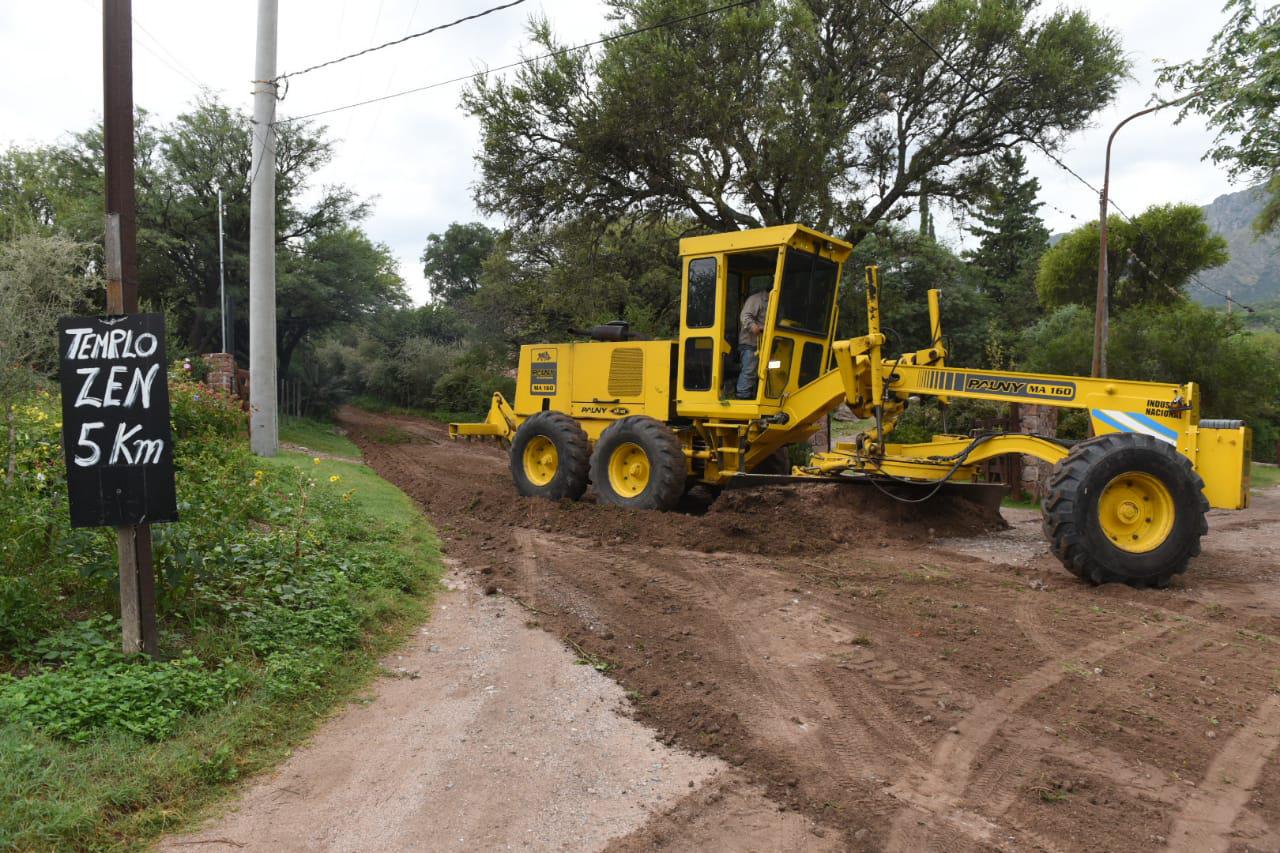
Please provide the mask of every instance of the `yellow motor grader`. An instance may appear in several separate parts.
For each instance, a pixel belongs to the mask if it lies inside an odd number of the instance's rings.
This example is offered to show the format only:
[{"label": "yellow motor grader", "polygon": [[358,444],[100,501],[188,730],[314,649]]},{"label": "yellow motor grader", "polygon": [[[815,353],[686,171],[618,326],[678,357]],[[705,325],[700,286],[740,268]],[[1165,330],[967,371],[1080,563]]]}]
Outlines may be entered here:
[{"label": "yellow motor grader", "polygon": [[[591,484],[599,502],[641,509],[670,510],[693,484],[720,487],[763,482],[870,482],[902,500],[918,501],[961,484],[982,489],[980,463],[1003,454],[1026,454],[1054,464],[1049,496],[1043,500],[1044,532],[1065,568],[1087,581],[1165,586],[1198,553],[1209,507],[1239,509],[1248,505],[1251,432],[1239,420],[1201,420],[1197,385],[967,369],[949,366],[942,333],[939,290],[928,291],[929,346],[889,356],[879,320],[879,269],[866,269],[867,334],[836,341],[837,292],[850,244],[796,224],[682,239],[680,245],[683,273],[679,339],[643,341],[622,322],[596,326],[585,341],[522,346],[514,403],[496,393],[484,422],[450,424],[451,436],[494,436],[509,445],[512,475],[520,495],[577,500]],[[905,407],[925,395],[947,402],[964,398],[1089,410],[1095,438],[1073,443],[1047,436],[1010,433],[942,434],[923,444],[888,441]],[[787,461],[785,446],[807,440],[842,402],[870,426],[794,469]],[[755,391],[739,398],[739,317],[745,301],[755,291],[768,291],[767,306],[760,325]]]}]

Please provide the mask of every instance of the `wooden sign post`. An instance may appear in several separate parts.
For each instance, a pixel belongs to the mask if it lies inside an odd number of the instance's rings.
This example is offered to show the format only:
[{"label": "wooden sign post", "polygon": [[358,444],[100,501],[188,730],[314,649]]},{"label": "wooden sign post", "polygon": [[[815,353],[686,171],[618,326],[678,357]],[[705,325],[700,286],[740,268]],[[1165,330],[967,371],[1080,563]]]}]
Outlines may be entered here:
[{"label": "wooden sign post", "polygon": [[116,314],[107,316],[63,318],[59,323],[59,350],[64,446],[72,527],[115,526],[117,530],[124,651],[156,654],[154,575],[151,562],[150,523],[177,520],[173,459],[162,314]]},{"label": "wooden sign post", "polygon": [[[107,221],[105,251],[107,266],[107,315],[129,314],[138,312],[134,175],[134,125],[132,87],[132,29],[131,0],[103,0],[104,146]],[[155,656],[158,644],[155,614],[154,578],[150,527],[145,523],[120,525],[117,530],[121,596],[122,646],[125,653],[143,652]]]}]

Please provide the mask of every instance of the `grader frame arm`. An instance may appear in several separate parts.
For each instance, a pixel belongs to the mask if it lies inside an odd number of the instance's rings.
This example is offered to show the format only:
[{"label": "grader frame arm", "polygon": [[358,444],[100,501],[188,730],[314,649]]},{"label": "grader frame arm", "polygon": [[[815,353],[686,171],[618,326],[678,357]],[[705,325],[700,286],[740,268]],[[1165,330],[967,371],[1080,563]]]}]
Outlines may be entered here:
[{"label": "grader frame arm", "polygon": [[879,323],[879,270],[873,266],[866,273],[868,334],[834,343],[835,369],[787,401],[786,408],[796,422],[809,423],[838,403],[834,379],[839,376],[840,395],[858,417],[874,419],[874,426],[852,442],[841,442],[830,452],[816,454],[803,472],[812,474],[859,473],[926,481],[942,479],[975,480],[977,463],[1006,454],[1027,454],[1053,464],[1068,456],[1068,447],[1050,437],[1010,434],[974,438],[942,435],[924,443],[894,444],[886,440],[910,400],[932,395],[945,405],[955,398],[1032,404],[1088,410],[1095,434],[1138,433],[1173,447],[1189,461],[1205,483],[1204,492],[1212,506],[1233,509],[1247,506],[1249,430],[1238,422],[1201,424],[1197,385],[1010,372],[948,367],[941,330],[939,290],[929,290],[930,347],[888,359],[881,353],[886,340]]}]

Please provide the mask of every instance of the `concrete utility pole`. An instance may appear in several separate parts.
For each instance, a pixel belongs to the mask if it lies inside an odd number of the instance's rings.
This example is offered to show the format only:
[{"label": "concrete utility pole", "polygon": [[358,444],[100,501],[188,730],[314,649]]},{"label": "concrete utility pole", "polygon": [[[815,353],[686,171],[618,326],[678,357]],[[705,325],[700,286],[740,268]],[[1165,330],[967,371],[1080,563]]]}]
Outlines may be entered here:
[{"label": "concrete utility pole", "polygon": [[[134,134],[132,82],[131,0],[103,0],[104,153],[106,192],[106,217],[105,254],[107,281],[106,311],[109,316],[139,312],[137,267],[134,174]],[[122,634],[122,650],[127,654],[143,652],[153,657],[158,653],[158,633],[156,617],[152,545],[150,524],[117,527]]]},{"label": "concrete utility pole", "polygon": [[274,126],[276,99],[277,0],[259,0],[258,7],[251,171],[249,322],[250,384],[250,439],[252,452],[261,456],[274,456],[278,449],[275,250],[275,163]]}]

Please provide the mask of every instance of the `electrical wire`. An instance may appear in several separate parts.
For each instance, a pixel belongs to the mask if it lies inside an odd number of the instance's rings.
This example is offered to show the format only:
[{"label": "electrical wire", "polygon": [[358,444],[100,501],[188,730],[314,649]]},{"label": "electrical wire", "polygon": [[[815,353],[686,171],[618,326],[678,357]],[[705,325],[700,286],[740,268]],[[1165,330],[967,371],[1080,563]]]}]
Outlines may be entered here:
[{"label": "electrical wire", "polygon": [[[991,104],[990,96],[971,82],[926,38],[896,9],[886,0],[878,0],[878,3],[896,19],[949,70],[975,94]],[[1060,159],[1042,143],[1037,140],[1028,140],[1051,160],[1097,194],[1101,191]]]},{"label": "electrical wire", "polygon": [[719,13],[736,8],[757,4],[760,0],[735,0],[737,1],[685,16],[665,20],[654,24],[615,34],[582,44],[559,49],[533,57],[516,61],[497,67],[369,99],[285,119],[280,119],[277,123],[300,121],[393,99],[504,71],[591,48],[622,39]]},{"label": "electrical wire", "polygon": [[286,78],[299,76],[316,70],[334,65],[424,36],[457,26],[463,23],[487,16],[496,12],[520,5],[527,0],[510,0],[512,1],[455,20],[447,23],[438,25],[419,32],[410,34],[398,39],[371,47],[330,60],[306,67],[298,71],[282,73],[273,78],[270,82],[277,82]]},{"label": "electrical wire", "polygon": [[[990,104],[990,97],[971,82],[926,38],[897,10],[891,6],[888,0],[877,0],[878,3],[896,19],[949,70],[973,92]],[[1061,160],[1044,145],[1036,140],[1028,140],[1053,162],[1095,193],[1101,197],[1102,191]],[[1249,313],[1255,313],[1255,309],[1206,284],[1194,273],[1188,273],[1189,279],[1198,286],[1225,299],[1229,303],[1237,305]],[[1138,229],[1140,234],[1151,237],[1108,193],[1108,203],[1131,225]],[[1149,267],[1130,251],[1131,256],[1150,272]],[[1061,209],[1053,205],[1048,205],[1061,213]],[[1150,244],[1154,247],[1158,245],[1153,239]],[[1077,218],[1073,215],[1069,214],[1073,220]]]}]

